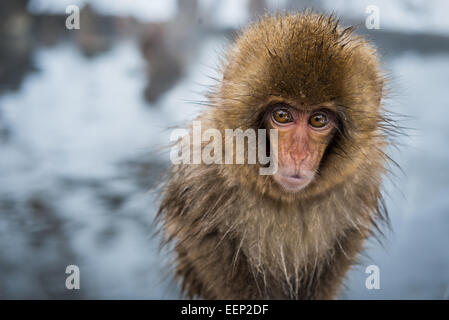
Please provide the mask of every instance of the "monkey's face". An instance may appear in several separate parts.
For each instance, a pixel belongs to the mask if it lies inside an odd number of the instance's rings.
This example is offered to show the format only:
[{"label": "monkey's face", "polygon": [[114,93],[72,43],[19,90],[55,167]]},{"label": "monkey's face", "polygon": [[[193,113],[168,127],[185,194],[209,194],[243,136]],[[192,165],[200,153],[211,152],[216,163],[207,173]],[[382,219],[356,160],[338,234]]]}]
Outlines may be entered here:
[{"label": "monkey's face", "polygon": [[[273,176],[274,180],[284,189],[289,192],[297,192],[305,188],[314,178],[319,168],[320,163],[327,146],[332,138],[336,124],[336,117],[334,113],[331,109],[322,107],[303,109],[298,109],[282,103],[273,106],[269,108],[265,115],[265,125],[267,129],[278,129],[278,136],[277,147],[278,153],[274,155],[278,163],[278,170]],[[275,141],[270,141],[271,146],[274,147]]]}]

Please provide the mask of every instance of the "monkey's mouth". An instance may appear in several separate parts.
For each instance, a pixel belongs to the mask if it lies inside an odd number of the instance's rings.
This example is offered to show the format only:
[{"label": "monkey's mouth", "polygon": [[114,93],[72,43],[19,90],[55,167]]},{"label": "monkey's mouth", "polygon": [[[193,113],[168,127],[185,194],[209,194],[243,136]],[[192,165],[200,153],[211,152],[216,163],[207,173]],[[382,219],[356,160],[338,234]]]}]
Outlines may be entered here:
[{"label": "monkey's mouth", "polygon": [[313,177],[304,176],[296,174],[290,175],[276,174],[272,177],[274,177],[275,181],[279,184],[286,190],[291,192],[295,192],[299,191],[303,189],[310,183],[313,178]]}]

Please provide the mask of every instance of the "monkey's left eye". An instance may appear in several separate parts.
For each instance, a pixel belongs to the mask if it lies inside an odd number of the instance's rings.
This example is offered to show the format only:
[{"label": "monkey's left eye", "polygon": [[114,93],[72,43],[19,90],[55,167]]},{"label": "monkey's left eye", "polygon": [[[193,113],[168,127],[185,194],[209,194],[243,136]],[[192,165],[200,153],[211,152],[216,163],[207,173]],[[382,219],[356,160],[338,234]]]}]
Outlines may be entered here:
[{"label": "monkey's left eye", "polygon": [[329,119],[327,114],[324,112],[317,112],[313,114],[312,115],[309,119],[309,124],[314,128],[323,128],[329,123]]},{"label": "monkey's left eye", "polygon": [[285,124],[293,121],[293,117],[291,113],[288,110],[284,109],[278,109],[273,111],[272,116],[275,122],[282,124]]}]

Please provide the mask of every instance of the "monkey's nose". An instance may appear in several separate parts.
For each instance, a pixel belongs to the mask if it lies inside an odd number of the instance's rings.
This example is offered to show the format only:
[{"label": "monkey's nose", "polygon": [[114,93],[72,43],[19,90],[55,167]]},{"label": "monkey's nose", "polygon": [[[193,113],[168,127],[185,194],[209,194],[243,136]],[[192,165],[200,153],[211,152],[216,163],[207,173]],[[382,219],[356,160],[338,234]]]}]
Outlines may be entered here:
[{"label": "monkey's nose", "polygon": [[289,154],[292,160],[296,163],[300,164],[306,157],[306,152],[303,150],[296,148],[292,148],[294,149],[290,150]]}]

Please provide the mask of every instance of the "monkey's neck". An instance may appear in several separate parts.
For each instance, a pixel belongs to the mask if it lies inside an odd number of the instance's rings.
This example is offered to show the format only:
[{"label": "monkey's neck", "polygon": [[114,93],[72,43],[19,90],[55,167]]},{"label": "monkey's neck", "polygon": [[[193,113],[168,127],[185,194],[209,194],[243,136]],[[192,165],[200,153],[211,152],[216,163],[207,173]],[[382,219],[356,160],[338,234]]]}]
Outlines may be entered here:
[{"label": "monkey's neck", "polygon": [[[255,192],[242,192],[238,193],[242,198],[238,202],[246,205],[226,216],[226,222],[222,226],[222,232],[236,239],[238,244],[236,251],[245,256],[253,270],[265,279],[276,279],[285,286],[284,291],[288,289],[291,294],[298,292],[297,287],[303,285],[304,276],[321,272],[323,267],[332,263],[333,257],[337,256],[342,247],[341,242],[345,241],[345,235],[351,232],[355,232],[363,239],[367,237],[371,228],[371,215],[377,204],[377,198],[360,197],[356,181],[354,177],[345,184],[309,201],[301,200],[294,202],[284,203],[263,199]],[[365,185],[363,190],[367,193],[376,187]]]}]

